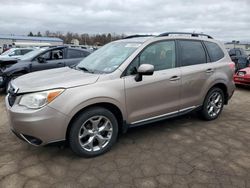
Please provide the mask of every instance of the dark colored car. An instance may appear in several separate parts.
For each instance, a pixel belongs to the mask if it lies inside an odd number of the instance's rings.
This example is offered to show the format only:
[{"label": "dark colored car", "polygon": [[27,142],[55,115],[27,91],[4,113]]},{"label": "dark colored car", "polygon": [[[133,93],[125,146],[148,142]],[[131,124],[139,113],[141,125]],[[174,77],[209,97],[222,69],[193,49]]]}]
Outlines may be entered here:
[{"label": "dark colored car", "polygon": [[68,66],[73,66],[77,64],[84,58],[90,54],[90,52],[86,50],[66,47],[67,46],[59,46],[61,47],[41,48],[28,53],[20,58],[19,60],[15,61],[0,61],[0,88],[6,88],[10,80],[19,76],[27,73],[41,70],[50,69]]},{"label": "dark colored car", "polygon": [[249,65],[248,55],[246,53],[242,48],[234,48],[229,50],[229,54],[232,60],[235,64],[236,72],[241,69],[248,67]]}]

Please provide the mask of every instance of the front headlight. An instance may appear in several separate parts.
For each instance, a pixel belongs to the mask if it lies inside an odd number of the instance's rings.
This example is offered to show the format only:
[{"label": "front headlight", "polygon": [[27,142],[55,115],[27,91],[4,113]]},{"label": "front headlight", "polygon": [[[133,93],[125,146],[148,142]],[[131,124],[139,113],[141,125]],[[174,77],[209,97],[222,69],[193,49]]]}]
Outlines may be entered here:
[{"label": "front headlight", "polygon": [[19,103],[19,105],[24,106],[31,109],[37,109],[42,107],[46,105],[52,101],[61,94],[64,90],[65,89],[54,89],[56,90],[51,90],[40,92],[28,94],[23,95],[20,100]]}]

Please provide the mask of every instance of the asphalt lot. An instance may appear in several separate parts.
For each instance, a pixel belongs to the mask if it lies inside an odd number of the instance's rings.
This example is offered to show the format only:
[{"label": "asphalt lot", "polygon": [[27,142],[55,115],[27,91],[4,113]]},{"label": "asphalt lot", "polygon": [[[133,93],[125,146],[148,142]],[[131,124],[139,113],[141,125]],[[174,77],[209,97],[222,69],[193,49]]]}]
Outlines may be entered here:
[{"label": "asphalt lot", "polygon": [[219,119],[209,122],[202,121],[194,114],[181,117],[142,127],[132,129],[126,134],[121,136],[118,142],[111,151],[104,155],[91,159],[79,158],[72,153],[69,148],[61,148],[53,146],[37,148],[29,145],[15,137],[10,131],[4,105],[4,94],[0,95],[0,188],[15,187],[61,187],[107,187],[109,188],[116,187],[208,187],[214,188],[221,187],[225,188],[236,187],[245,188],[250,186],[250,89],[241,88],[236,91],[229,105],[225,107],[223,112]]}]

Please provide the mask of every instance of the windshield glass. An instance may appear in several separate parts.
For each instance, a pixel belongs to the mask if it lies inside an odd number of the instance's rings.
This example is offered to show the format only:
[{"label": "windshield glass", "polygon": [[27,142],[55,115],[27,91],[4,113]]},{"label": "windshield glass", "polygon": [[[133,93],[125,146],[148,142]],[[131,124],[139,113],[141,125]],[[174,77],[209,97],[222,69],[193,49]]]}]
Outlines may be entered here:
[{"label": "windshield glass", "polygon": [[39,48],[41,49],[37,49],[27,53],[18,59],[21,60],[28,60],[32,59],[42,52],[46,50],[48,48]]},{"label": "windshield glass", "polygon": [[5,56],[10,54],[16,49],[10,49],[1,54],[1,56]]},{"label": "windshield glass", "polygon": [[93,72],[108,73],[112,72],[118,68],[137,48],[141,45],[141,43],[129,42],[114,42],[106,45],[102,47],[82,60],[76,67],[83,70],[87,70]]}]

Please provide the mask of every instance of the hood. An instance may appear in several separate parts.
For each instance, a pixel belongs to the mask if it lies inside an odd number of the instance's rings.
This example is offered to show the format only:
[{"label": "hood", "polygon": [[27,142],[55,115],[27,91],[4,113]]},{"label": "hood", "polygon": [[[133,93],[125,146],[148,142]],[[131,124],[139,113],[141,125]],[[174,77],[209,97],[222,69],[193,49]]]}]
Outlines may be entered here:
[{"label": "hood", "polygon": [[92,74],[88,73],[78,70],[72,69],[68,67],[64,67],[62,68],[52,69],[30,73],[23,76],[21,76],[12,81],[13,85],[18,88],[18,93],[31,92],[53,89],[58,88],[68,88],[86,85],[95,83],[98,80],[99,76],[98,74]]}]

